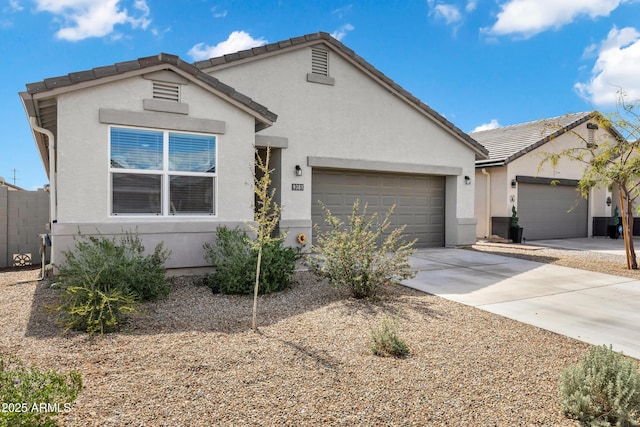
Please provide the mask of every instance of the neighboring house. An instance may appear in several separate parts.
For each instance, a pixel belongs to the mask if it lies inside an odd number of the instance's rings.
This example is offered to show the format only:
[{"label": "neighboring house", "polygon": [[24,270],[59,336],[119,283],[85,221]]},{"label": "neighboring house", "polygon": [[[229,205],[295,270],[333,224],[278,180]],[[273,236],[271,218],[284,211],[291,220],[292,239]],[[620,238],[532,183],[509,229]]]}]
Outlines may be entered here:
[{"label": "neighboring house", "polygon": [[587,143],[594,143],[608,137],[620,137],[616,130],[598,128],[597,112],[583,112],[564,116],[471,133],[472,137],[488,149],[490,158],[476,161],[475,211],[478,218],[478,238],[494,236],[507,237],[512,205],[516,206],[520,225],[523,229],[523,237],[528,240],[560,238],[583,237],[597,235],[605,235],[607,222],[611,215],[616,202],[609,188],[595,188],[591,190],[588,199],[584,199],[577,190],[577,185],[584,173],[584,163],[563,158],[555,169],[547,162],[541,169],[541,163],[546,153],[556,153],[566,149],[583,146]]},{"label": "neighboring house", "polygon": [[42,240],[40,236],[48,233],[47,229],[49,205],[49,195],[42,189],[35,191],[28,191],[16,185],[7,182],[0,176],[0,268],[7,267],[28,265],[41,263],[40,253]]},{"label": "neighboring house", "polygon": [[327,33],[316,33],[189,65],[173,55],[162,54],[32,83],[21,95],[45,168],[50,175],[52,204],[51,212],[54,262],[59,262],[61,251],[69,248],[79,231],[85,234],[117,234],[136,229],[148,247],[162,240],[173,253],[167,265],[173,268],[204,266],[202,243],[213,241],[217,225],[240,226],[252,220],[254,147],[272,147],[273,184],[283,208],[280,230],[288,230],[287,244],[294,245],[298,234],[313,235],[313,223],[323,224],[319,200],[344,219],[356,199],[368,204],[369,212],[383,212],[395,204],[394,225],[408,224],[407,233],[423,247],[470,244],[476,239],[473,175],[474,161],[488,157],[486,149]]}]

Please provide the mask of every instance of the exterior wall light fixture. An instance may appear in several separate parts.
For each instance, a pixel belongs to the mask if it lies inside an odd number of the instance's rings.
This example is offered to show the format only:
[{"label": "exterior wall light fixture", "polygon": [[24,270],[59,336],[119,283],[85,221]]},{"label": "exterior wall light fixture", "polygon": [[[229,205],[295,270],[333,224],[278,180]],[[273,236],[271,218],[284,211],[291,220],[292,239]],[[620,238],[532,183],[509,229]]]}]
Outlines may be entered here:
[{"label": "exterior wall light fixture", "polygon": [[298,176],[302,176],[302,169],[300,165],[296,165],[295,168],[295,175]]},{"label": "exterior wall light fixture", "polygon": [[609,208],[612,204],[612,200],[610,196],[607,196],[606,201],[607,208],[608,206]]},{"label": "exterior wall light fixture", "polygon": [[517,186],[517,182],[514,178],[511,182],[511,186],[512,188],[516,188]]},{"label": "exterior wall light fixture", "polygon": [[471,179],[468,175],[464,177],[465,183],[466,185],[470,185],[471,183]]}]

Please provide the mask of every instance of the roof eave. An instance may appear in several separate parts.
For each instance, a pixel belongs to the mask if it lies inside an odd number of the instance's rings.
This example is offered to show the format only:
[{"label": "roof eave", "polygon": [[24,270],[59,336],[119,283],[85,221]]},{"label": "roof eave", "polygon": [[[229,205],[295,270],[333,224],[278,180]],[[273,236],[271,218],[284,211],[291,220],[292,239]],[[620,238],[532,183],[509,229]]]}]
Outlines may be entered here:
[{"label": "roof eave", "polygon": [[[31,131],[37,147],[43,166],[48,178],[50,175],[49,154],[48,147],[43,134],[34,130],[30,123],[29,123]],[[27,92],[19,92],[20,97],[26,114],[29,121],[30,122],[29,118],[33,117],[38,123],[40,122],[32,96]]]},{"label": "roof eave", "polygon": [[193,65],[183,61],[178,56],[163,53],[153,56],[141,58],[136,60],[118,63],[111,66],[101,67],[44,80],[40,82],[27,84],[27,93],[33,100],[56,97],[61,94],[96,86],[161,70],[170,70],[184,77],[220,97],[253,116],[256,121],[256,131],[271,126],[277,119],[277,115],[264,106],[256,102],[215,78],[201,71]]}]

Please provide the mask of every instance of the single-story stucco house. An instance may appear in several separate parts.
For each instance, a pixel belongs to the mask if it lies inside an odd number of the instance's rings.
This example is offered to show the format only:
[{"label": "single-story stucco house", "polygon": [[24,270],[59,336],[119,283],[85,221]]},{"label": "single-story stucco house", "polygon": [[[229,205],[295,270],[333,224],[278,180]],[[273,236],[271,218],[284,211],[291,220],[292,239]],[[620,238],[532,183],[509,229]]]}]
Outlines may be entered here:
[{"label": "single-story stucco house", "polygon": [[516,206],[520,225],[523,229],[523,237],[527,240],[582,237],[605,235],[607,223],[611,217],[617,199],[610,188],[593,188],[585,200],[577,190],[577,184],[584,174],[584,163],[563,158],[554,169],[549,162],[540,167],[546,153],[553,153],[609,138],[621,137],[614,128],[604,129],[598,126],[598,112],[583,112],[471,133],[472,137],[488,149],[490,158],[476,160],[475,210],[478,220],[477,234],[480,239],[492,236],[507,237],[512,206]]},{"label": "single-story stucco house", "polygon": [[240,226],[253,219],[253,193],[254,149],[272,148],[273,184],[277,190],[277,200],[283,207],[280,230],[288,230],[287,244],[294,246],[300,232],[312,237],[314,223],[323,224],[319,200],[343,218],[357,199],[368,204],[369,212],[384,212],[395,203],[394,225],[408,224],[407,237],[418,239],[418,246],[454,246],[476,242],[473,175],[475,161],[488,158],[485,148],[329,34],[321,32],[291,39],[192,64],[166,53],[69,74],[26,85],[27,91],[20,93],[44,166],[50,178],[53,262],[61,262],[61,252],[73,245],[73,236],[80,233],[114,235],[136,229],[148,248],[162,241],[173,253],[167,266],[174,269],[204,266],[202,243],[214,241],[217,225]]}]

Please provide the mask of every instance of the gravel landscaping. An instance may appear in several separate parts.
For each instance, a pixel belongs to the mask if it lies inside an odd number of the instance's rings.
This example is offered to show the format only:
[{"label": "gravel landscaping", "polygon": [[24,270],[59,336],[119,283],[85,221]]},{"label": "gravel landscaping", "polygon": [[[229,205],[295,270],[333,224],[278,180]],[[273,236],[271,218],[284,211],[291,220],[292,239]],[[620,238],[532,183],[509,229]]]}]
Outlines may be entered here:
[{"label": "gravel landscaping", "polygon": [[[123,332],[92,338],[75,332],[62,336],[47,307],[55,303],[55,291],[44,282],[37,282],[38,269],[0,270],[0,353],[16,355],[43,368],[67,372],[75,368],[83,372],[84,388],[70,412],[59,416],[60,426],[122,426],[302,425],[575,426],[579,424],[562,416],[559,406],[559,380],[562,369],[580,359],[590,348],[587,344],[505,318],[403,287],[393,287],[377,301],[354,300],[340,294],[324,283],[318,283],[307,273],[298,273],[294,288],[259,299],[260,333],[250,331],[252,297],[213,295],[208,288],[194,286],[192,277],[177,278],[167,299],[145,305]],[[396,316],[400,335],[407,343],[412,354],[402,359],[375,357],[367,347],[372,328],[378,328],[385,316]],[[580,257],[547,249],[535,251],[507,248],[509,255],[576,267]],[[620,274],[610,259],[582,261],[580,268],[597,265],[607,266],[609,273]],[[471,249],[498,252],[498,248],[475,246]]]}]

